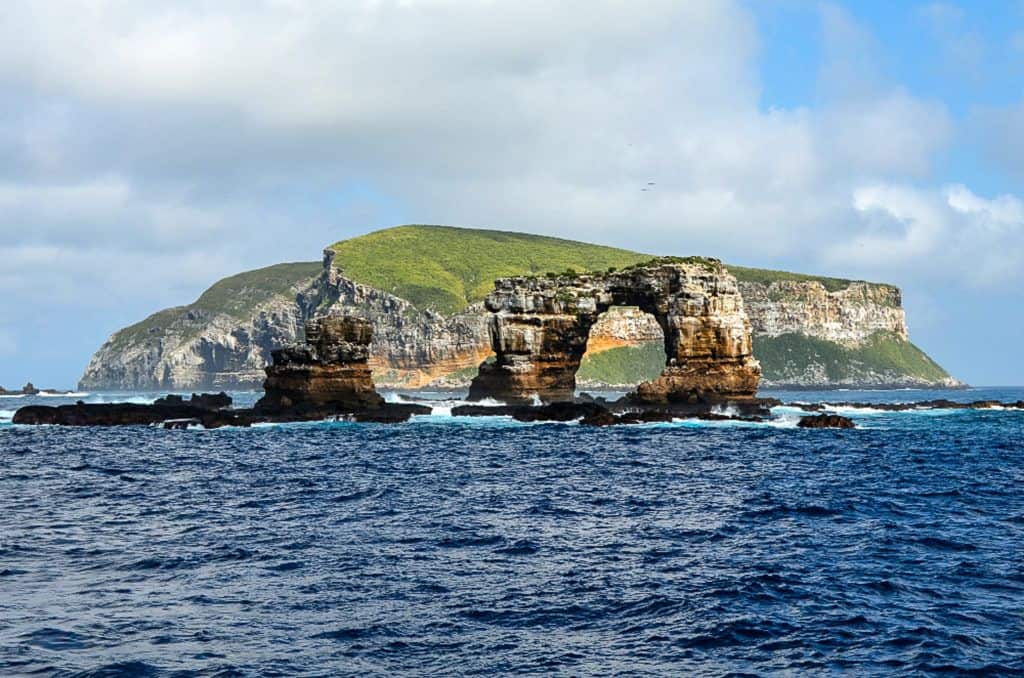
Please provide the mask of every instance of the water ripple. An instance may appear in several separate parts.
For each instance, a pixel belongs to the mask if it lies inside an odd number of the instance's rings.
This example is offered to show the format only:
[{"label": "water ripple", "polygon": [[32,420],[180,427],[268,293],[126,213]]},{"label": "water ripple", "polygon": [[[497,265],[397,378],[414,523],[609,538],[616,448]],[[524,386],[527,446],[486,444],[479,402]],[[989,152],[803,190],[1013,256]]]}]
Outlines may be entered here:
[{"label": "water ripple", "polygon": [[936,673],[1014,675],[1024,671],[1024,515],[1020,501],[1024,472],[1024,416],[1015,412],[959,412],[933,416],[877,412],[857,435],[827,435],[781,427],[666,426],[591,430],[582,427],[436,420],[394,426],[330,423],[214,431],[94,430],[0,426],[0,674],[80,676],[344,675],[559,673],[564,674],[707,675]]}]

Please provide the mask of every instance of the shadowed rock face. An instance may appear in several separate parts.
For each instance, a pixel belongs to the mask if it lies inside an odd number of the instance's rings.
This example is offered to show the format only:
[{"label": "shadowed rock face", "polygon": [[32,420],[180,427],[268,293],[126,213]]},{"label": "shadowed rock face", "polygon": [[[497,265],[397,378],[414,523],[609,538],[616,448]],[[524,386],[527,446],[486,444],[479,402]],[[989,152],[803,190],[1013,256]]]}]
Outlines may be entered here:
[{"label": "shadowed rock face", "polygon": [[519,403],[537,397],[548,402],[573,398],[576,371],[585,352],[590,330],[601,314],[612,306],[636,306],[655,317],[665,334],[666,366],[660,378],[640,385],[632,399],[642,403],[710,403],[754,397],[760,377],[760,366],[752,355],[751,330],[735,280],[716,259],[657,264],[609,273],[549,278],[523,277],[499,279],[485,303],[491,313],[490,332],[496,362],[482,364],[470,388],[470,399],[494,398]]},{"label": "shadowed rock face", "polygon": [[353,411],[379,407],[384,403],[383,398],[376,392],[368,365],[369,348],[372,337],[372,326],[368,321],[350,316],[329,316],[309,321],[305,325],[306,343],[272,351],[273,365],[266,367],[265,395],[255,406],[257,412],[278,412],[300,407],[319,409],[327,407],[335,411]]}]

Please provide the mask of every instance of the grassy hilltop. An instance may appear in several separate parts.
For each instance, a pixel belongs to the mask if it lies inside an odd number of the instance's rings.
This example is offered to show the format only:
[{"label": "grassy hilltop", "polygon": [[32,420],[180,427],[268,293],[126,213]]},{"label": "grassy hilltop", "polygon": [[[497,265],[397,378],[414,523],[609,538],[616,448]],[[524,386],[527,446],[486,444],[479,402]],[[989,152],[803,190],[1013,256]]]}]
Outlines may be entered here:
[{"label": "grassy hilltop", "polygon": [[648,260],[652,256],[626,250],[550,237],[519,233],[438,226],[409,225],[386,229],[336,243],[329,247],[336,253],[335,264],[348,278],[389,292],[405,299],[422,308],[431,308],[444,314],[450,314],[484,298],[493,287],[494,280],[501,277],[559,272],[571,268],[577,271],[605,270],[611,267],[622,267]]},{"label": "grassy hilltop", "polygon": [[[424,225],[406,225],[378,231],[338,242],[328,247],[336,253],[335,264],[348,278],[389,292],[405,299],[422,308],[430,308],[445,314],[456,312],[475,302],[481,301],[491,289],[496,278],[518,275],[530,275],[564,271],[569,268],[579,271],[603,271],[611,267],[619,268],[651,260],[656,255],[558,238],[513,232]],[[777,280],[817,280],[831,291],[845,288],[851,280],[732,266],[727,268],[739,281],[766,282]]]},{"label": "grassy hilltop", "polygon": [[[649,261],[652,254],[532,234],[442,226],[406,225],[377,231],[329,245],[335,254],[334,265],[348,278],[402,297],[418,307],[450,315],[484,299],[498,277],[579,271],[603,271]],[[253,316],[258,305],[278,295],[289,295],[295,286],[313,279],[322,269],[319,261],[277,265],[233,275],[216,283],[191,304],[160,311],[142,321],[117,332],[112,338],[116,350],[158,339],[170,331],[186,336],[197,334],[212,317],[223,314],[242,320]],[[949,375],[915,346],[895,336],[878,336],[855,350],[801,335],[787,335],[775,338],[755,337],[755,355],[761,360],[766,378],[783,382],[810,364],[821,365],[831,379],[855,378],[858,372],[894,373],[925,379],[940,379]],[[587,357],[581,370],[580,377],[611,382],[634,382],[657,372],[662,358],[656,347],[624,347]],[[739,281],[766,283],[779,280],[818,281],[832,292],[846,288],[852,280],[726,265]]]}]

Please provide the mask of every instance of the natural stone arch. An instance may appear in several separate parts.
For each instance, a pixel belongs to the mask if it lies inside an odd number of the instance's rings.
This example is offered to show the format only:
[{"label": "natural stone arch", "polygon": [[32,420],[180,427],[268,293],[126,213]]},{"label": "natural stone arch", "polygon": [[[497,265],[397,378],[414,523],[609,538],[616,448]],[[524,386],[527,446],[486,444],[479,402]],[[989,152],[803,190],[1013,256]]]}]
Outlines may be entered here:
[{"label": "natural stone arch", "polygon": [[491,312],[490,331],[495,362],[482,364],[470,388],[470,399],[494,398],[518,403],[538,397],[543,401],[570,400],[575,392],[575,375],[584,354],[590,330],[600,314],[615,306],[634,306],[654,316],[663,330],[667,363],[660,377],[640,385],[633,397],[642,402],[665,403],[679,402],[696,403],[755,397],[761,369],[752,354],[751,330],[734,277],[715,259],[692,258],[684,260],[658,260],[648,265],[602,274],[504,278],[496,281],[494,291],[487,297],[486,306]]}]

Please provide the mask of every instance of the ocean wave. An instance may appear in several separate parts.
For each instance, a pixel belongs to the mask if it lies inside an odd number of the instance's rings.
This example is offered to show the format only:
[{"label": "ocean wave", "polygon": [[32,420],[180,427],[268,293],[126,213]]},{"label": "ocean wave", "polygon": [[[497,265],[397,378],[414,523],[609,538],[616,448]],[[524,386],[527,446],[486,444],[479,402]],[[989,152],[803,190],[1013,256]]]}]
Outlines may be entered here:
[{"label": "ocean wave", "polygon": [[[768,423],[687,420],[599,429],[552,423],[523,424],[508,418],[454,418],[444,411],[459,399],[448,398],[435,413],[398,426],[315,421],[185,435],[140,427],[99,429],[47,428],[0,431],[0,535],[0,569],[10,650],[0,649],[0,675],[102,675],[427,674],[439,672],[585,674],[610,666],[651,676],[724,672],[883,675],[899,662],[903,673],[925,673],[930,665],[956,672],[1020,664],[1006,630],[1017,628],[1023,584],[1008,535],[1024,523],[1013,470],[1024,465],[1024,417],[980,411],[930,420],[858,416],[859,423],[877,426],[866,435],[788,430],[807,412],[777,409]],[[61,592],[40,608],[40,591],[52,590],[58,580]]]}]

